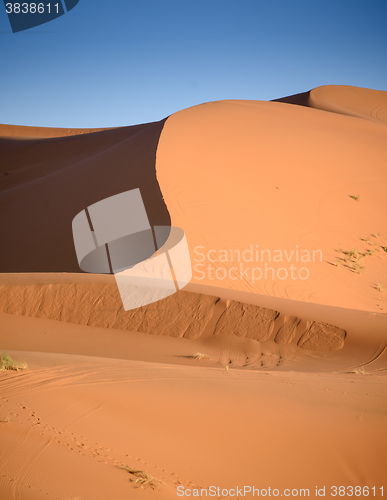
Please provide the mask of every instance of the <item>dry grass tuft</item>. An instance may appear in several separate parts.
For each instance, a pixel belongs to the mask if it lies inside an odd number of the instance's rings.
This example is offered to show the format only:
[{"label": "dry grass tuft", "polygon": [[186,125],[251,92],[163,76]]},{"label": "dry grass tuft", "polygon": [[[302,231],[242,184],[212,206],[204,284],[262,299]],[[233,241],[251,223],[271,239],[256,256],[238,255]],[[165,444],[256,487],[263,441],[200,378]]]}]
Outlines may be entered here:
[{"label": "dry grass tuft", "polygon": [[382,292],[386,292],[387,291],[385,287],[383,286],[381,282],[379,282],[376,287],[378,291]]},{"label": "dry grass tuft", "polygon": [[362,375],[370,375],[370,372],[366,371],[364,367],[361,367],[350,370],[349,374],[350,373]]},{"label": "dry grass tuft", "polygon": [[356,201],[358,201],[360,198],[360,196],[358,195],[349,195],[349,197]]},{"label": "dry grass tuft", "polygon": [[13,370],[11,371],[27,370],[28,368],[27,364],[25,363],[18,363],[13,360],[7,353],[4,352],[0,354],[0,370]]},{"label": "dry grass tuft", "polygon": [[357,274],[361,274],[363,271],[364,269],[357,261],[353,263],[351,267],[352,267],[353,271],[357,273]]},{"label": "dry grass tuft", "polygon": [[345,252],[348,257],[350,258],[359,259],[361,255],[359,251],[355,246],[354,248],[350,250],[347,252]]},{"label": "dry grass tuft", "polygon": [[144,471],[134,469],[128,466],[120,467],[119,468],[130,472],[128,473],[132,475],[136,478],[131,479],[131,483],[132,481],[138,489],[143,489],[149,488],[154,490],[160,488],[164,483],[158,479]]},{"label": "dry grass tuft", "polygon": [[8,413],[7,417],[4,417],[0,416],[0,423],[5,423],[5,424],[9,423],[11,419],[10,418],[9,414]]},{"label": "dry grass tuft", "polygon": [[191,360],[192,359],[198,360],[209,359],[209,356],[206,354],[198,352],[197,352],[190,356]]}]

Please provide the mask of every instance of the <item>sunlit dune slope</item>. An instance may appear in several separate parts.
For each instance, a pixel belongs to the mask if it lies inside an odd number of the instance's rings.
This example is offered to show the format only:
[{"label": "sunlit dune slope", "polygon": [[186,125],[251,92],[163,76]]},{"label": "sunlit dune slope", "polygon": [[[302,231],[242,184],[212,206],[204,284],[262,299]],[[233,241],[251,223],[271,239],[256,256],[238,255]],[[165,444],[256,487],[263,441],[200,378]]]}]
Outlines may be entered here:
[{"label": "sunlit dune slope", "polygon": [[[343,87],[323,87],[312,91],[309,99],[321,107],[336,109],[335,113],[279,102],[233,101],[212,102],[178,112],[167,120],[158,147],[156,164],[157,178],[174,225],[184,228],[190,248],[194,271],[192,282],[274,296],[351,308],[378,311],[387,311],[384,295],[378,289],[380,283],[387,285],[387,224],[386,169],[387,147],[387,127],[364,110],[373,108],[381,118],[387,93]],[[355,113],[368,119],[347,115]]]},{"label": "sunlit dune slope", "polygon": [[330,85],[318,87],[308,92],[294,95],[275,100],[275,102],[281,102],[300,105],[351,116],[367,119],[381,123],[387,124],[387,92],[364,88],[360,88],[343,85]]},{"label": "sunlit dune slope", "polygon": [[387,287],[387,225],[385,215],[387,209],[386,186],[387,129],[384,123],[386,92],[342,86],[324,86],[300,95],[282,99],[287,102],[234,101],[212,102],[181,111],[160,122],[100,131],[55,129],[2,126],[0,144],[2,163],[0,174],[0,229],[3,243],[0,248],[0,272],[80,272],[75,253],[71,228],[72,218],[87,206],[114,194],[139,187],[152,225],[175,224],[185,230],[191,254],[194,283],[278,297],[378,312],[387,310],[380,288]]}]

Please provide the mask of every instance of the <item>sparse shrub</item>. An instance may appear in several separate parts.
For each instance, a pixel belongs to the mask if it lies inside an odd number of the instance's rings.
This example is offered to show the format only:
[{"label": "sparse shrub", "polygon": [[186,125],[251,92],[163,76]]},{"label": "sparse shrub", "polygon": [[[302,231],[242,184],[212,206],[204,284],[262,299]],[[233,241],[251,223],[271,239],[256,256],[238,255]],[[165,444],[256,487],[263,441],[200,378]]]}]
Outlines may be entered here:
[{"label": "sparse shrub", "polygon": [[133,482],[137,488],[143,489],[150,488],[154,490],[160,488],[163,482],[151,475],[144,471],[134,469],[125,465],[124,467],[119,467],[119,468],[127,471],[135,478],[131,478],[131,482]]},{"label": "sparse shrub", "polygon": [[360,196],[358,195],[350,195],[348,196],[356,201],[358,201],[360,198]]},{"label": "sparse shrub", "polygon": [[6,424],[10,422],[10,417],[8,413],[7,417],[4,417],[0,416],[0,423],[2,423]]},{"label": "sparse shrub", "polygon": [[7,353],[4,352],[0,354],[0,370],[13,370],[11,371],[27,370],[28,368],[27,364],[25,363],[18,363],[13,360]]},{"label": "sparse shrub", "polygon": [[350,373],[352,373],[362,375],[370,375],[370,372],[366,371],[364,367],[358,367],[360,368],[355,368],[351,370],[350,369]]},{"label": "sparse shrub", "polygon": [[377,287],[376,287],[378,291],[382,292],[386,292],[386,288],[383,286],[381,282],[380,281],[377,285]]},{"label": "sparse shrub", "polygon": [[360,254],[359,250],[355,247],[354,248],[347,252],[346,251],[346,255],[350,258],[353,258],[358,259]]},{"label": "sparse shrub", "polygon": [[357,274],[361,274],[363,272],[364,268],[365,267],[363,267],[357,262],[355,262],[352,264],[352,268]]},{"label": "sparse shrub", "polygon": [[192,359],[198,360],[209,359],[209,356],[203,353],[197,352],[189,357]]}]

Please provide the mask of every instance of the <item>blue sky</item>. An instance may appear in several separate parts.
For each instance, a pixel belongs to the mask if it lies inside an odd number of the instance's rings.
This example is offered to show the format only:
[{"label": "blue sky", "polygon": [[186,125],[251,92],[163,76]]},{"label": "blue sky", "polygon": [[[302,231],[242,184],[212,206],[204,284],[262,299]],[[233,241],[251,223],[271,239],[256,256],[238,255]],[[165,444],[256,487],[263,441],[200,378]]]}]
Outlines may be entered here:
[{"label": "blue sky", "polygon": [[156,0],[80,0],[79,4],[67,14],[51,22],[23,32],[13,34],[4,8],[0,4],[0,122],[25,125],[68,127],[97,127],[129,125],[159,120],[181,109],[209,101],[227,99],[268,100],[305,91],[324,84],[342,84],[387,90],[387,0],[381,0],[166,0]]}]

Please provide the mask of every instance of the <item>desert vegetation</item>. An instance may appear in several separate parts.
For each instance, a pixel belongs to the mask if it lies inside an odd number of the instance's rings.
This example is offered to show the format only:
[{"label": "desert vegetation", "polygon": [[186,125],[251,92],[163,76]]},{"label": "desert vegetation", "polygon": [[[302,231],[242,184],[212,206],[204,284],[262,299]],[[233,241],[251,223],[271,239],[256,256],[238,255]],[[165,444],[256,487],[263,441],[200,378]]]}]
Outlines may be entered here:
[{"label": "desert vegetation", "polygon": [[28,368],[27,364],[25,363],[18,363],[11,358],[6,352],[2,352],[1,354],[0,352],[0,370],[7,370],[12,371],[27,370]]},{"label": "desert vegetation", "polygon": [[148,488],[155,490],[160,488],[163,483],[159,480],[145,471],[134,469],[128,466],[120,467],[119,468],[127,471],[134,478],[131,478],[131,482],[133,482],[137,488],[143,489]]}]

